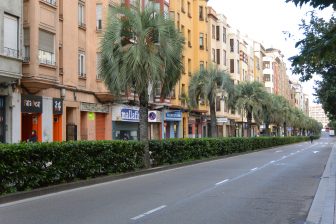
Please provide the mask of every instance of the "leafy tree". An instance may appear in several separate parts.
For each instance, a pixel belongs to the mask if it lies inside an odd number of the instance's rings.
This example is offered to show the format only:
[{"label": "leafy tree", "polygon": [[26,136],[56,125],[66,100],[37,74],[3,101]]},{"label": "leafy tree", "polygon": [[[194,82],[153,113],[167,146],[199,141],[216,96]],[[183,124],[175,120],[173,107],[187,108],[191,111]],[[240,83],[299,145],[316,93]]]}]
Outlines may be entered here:
[{"label": "leafy tree", "polygon": [[[300,50],[299,54],[291,58],[292,61],[293,73],[301,75],[301,81],[305,81],[311,79],[316,74],[321,75],[322,81],[317,81],[316,94],[318,98],[317,102],[320,103],[330,119],[336,119],[335,99],[336,85],[336,18],[333,16],[327,21],[322,18],[318,18],[313,12],[309,22],[302,21],[301,28],[305,37],[303,39],[296,43],[296,47]],[[315,8],[323,9],[329,6],[333,6],[336,10],[336,4],[334,0],[287,0],[288,3],[290,1],[300,5],[308,3]]]},{"label": "leafy tree", "polygon": [[264,88],[264,86],[259,82],[253,81],[255,82],[244,82],[240,83],[237,87],[237,103],[236,101],[237,106],[242,112],[243,114],[245,111],[248,127],[248,137],[252,136],[251,135],[251,128],[252,118],[253,116],[255,120],[261,120],[260,117],[262,113],[262,109],[265,104],[267,101],[268,94]]},{"label": "leafy tree", "polygon": [[215,66],[210,66],[208,69],[199,71],[194,74],[189,83],[189,93],[190,103],[192,107],[197,107],[201,96],[205,98],[209,103],[210,107],[211,127],[211,137],[217,137],[216,120],[216,110],[215,106],[217,94],[221,93],[227,95],[228,101],[231,105],[233,104],[234,94],[234,86],[233,81],[230,77],[230,75],[223,71],[219,70]]},{"label": "leafy tree", "polygon": [[309,4],[311,6],[315,8],[323,9],[329,7],[329,6],[333,6],[334,9],[336,9],[336,4],[334,0],[286,0],[286,2],[293,2],[296,6],[300,6],[300,7],[305,4]]},{"label": "leafy tree", "polygon": [[181,60],[184,43],[184,38],[176,29],[173,21],[159,13],[154,7],[146,7],[143,11],[139,7],[130,9],[122,6],[111,7],[109,22],[101,44],[101,61],[100,72],[106,85],[112,93],[118,96],[129,89],[134,88],[135,92],[139,97],[140,114],[139,131],[140,140],[145,142],[145,165],[149,167],[148,116],[149,86],[155,86],[161,83],[163,95],[169,93],[180,77],[182,69],[182,64]]}]

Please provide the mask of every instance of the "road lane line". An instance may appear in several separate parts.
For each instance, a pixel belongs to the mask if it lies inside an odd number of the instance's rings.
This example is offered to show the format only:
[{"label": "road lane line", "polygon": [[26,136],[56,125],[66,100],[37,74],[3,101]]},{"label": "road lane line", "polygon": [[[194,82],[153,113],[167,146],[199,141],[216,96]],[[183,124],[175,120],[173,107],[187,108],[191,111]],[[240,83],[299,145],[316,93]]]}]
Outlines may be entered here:
[{"label": "road lane line", "polygon": [[256,168],[251,169],[251,171],[254,171],[258,169],[258,167],[254,167]]},{"label": "road lane line", "polygon": [[229,181],[229,179],[225,179],[225,180],[219,182],[215,184],[217,186]]},{"label": "road lane line", "polygon": [[168,206],[164,205],[161,205],[163,206],[160,206],[151,210],[148,211],[144,213],[139,215],[132,218],[130,219],[134,220],[137,220],[146,216],[147,215],[149,215],[162,209]]}]

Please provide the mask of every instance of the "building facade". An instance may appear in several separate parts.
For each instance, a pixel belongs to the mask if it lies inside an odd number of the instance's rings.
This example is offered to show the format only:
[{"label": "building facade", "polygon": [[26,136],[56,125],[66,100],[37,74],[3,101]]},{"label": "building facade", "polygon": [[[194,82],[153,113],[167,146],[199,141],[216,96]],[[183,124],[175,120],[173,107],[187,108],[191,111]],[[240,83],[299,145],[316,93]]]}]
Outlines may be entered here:
[{"label": "building facade", "polygon": [[310,117],[321,123],[322,123],[323,127],[324,128],[328,127],[329,121],[329,120],[323,109],[321,104],[317,104],[315,105],[311,105],[309,108],[309,117]]},{"label": "building facade", "polygon": [[21,120],[19,119],[21,111],[21,96],[19,84],[22,74],[23,46],[23,31],[22,26],[23,18],[22,14],[23,10],[22,0],[13,0],[11,1],[1,1],[0,4],[0,142],[5,143],[15,143],[20,142],[21,138],[19,132],[21,124]]}]

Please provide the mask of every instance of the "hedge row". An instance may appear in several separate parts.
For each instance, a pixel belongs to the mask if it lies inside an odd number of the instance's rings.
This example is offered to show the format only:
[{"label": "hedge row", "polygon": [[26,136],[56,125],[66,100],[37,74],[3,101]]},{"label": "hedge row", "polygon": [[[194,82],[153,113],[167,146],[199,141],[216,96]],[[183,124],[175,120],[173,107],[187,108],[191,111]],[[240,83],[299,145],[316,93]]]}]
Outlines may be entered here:
[{"label": "hedge row", "polygon": [[236,153],[251,151],[259,149],[288,144],[305,141],[309,139],[308,137],[258,137],[254,138],[220,138],[214,139],[212,138],[191,139],[177,139],[154,141],[150,142],[151,157],[152,157],[154,165],[172,164],[176,163],[204,158],[220,156]]},{"label": "hedge row", "polygon": [[[136,170],[144,167],[143,156],[143,145],[141,142],[129,141],[81,141],[79,142],[45,143],[0,145],[0,195],[6,193],[21,191],[82,179],[93,178],[99,176],[117,173],[122,173]],[[155,141],[150,141],[150,149],[153,166],[157,166],[165,164],[170,164],[198,159],[225,155],[239,152],[243,152],[280,145],[298,142],[308,140],[308,137],[259,137],[257,138],[229,138],[207,139],[182,139]]]}]

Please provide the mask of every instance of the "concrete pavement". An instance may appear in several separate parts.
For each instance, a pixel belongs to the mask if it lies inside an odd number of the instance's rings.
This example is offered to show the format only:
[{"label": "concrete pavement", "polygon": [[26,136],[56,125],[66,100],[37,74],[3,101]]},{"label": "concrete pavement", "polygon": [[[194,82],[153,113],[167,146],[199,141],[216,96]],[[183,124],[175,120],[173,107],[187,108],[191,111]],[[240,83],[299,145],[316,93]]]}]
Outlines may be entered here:
[{"label": "concrete pavement", "polygon": [[311,207],[307,217],[306,224],[336,224],[335,208],[336,194],[335,195],[336,189],[336,143],[333,147],[331,152],[320,182],[318,189],[315,196]]}]

